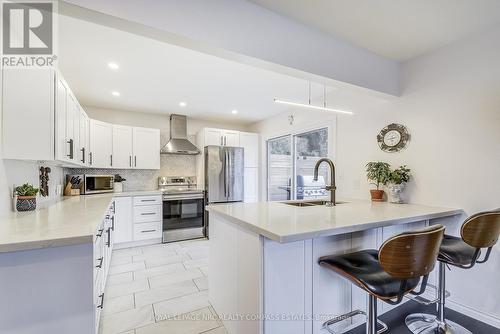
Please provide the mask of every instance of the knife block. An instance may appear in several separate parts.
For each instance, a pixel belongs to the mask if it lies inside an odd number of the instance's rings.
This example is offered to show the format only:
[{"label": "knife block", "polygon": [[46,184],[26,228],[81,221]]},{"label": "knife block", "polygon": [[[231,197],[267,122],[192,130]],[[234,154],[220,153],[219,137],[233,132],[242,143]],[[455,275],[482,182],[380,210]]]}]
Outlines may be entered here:
[{"label": "knife block", "polygon": [[74,189],[72,188],[72,184],[69,182],[68,182],[65,187],[64,191],[64,195],[67,196],[76,196],[80,195],[80,189]]}]

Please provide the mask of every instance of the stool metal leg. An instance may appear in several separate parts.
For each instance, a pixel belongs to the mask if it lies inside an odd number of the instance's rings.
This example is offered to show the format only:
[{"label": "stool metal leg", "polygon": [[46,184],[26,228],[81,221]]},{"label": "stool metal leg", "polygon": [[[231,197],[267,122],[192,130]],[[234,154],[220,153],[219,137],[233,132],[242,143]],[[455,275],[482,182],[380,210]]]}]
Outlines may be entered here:
[{"label": "stool metal leg", "polygon": [[367,314],[366,329],[366,334],[377,334],[377,298],[370,294],[368,294]]},{"label": "stool metal leg", "polygon": [[437,316],[433,315],[420,313],[408,315],[405,321],[406,325],[411,332],[417,334],[471,334],[473,333],[452,321],[446,320],[445,313],[446,287],[445,274],[446,264],[440,261],[439,266],[439,300],[437,308],[438,314]]}]

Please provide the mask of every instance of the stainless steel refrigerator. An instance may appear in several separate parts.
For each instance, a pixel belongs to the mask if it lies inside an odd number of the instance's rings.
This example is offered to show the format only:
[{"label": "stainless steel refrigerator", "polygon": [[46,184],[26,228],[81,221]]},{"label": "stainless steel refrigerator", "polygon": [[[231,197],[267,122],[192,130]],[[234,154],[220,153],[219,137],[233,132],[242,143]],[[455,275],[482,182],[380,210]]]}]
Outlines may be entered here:
[{"label": "stainless steel refrigerator", "polygon": [[[213,146],[208,146],[204,148],[205,170],[205,204],[219,203],[240,202],[244,200],[244,149],[237,147]],[[205,234],[208,239],[209,236],[209,216],[207,211],[205,211]]]},{"label": "stainless steel refrigerator", "polygon": [[244,149],[239,147],[211,146],[207,146],[204,151],[205,155],[205,181],[206,203],[216,203],[239,202],[243,201],[244,197]]}]

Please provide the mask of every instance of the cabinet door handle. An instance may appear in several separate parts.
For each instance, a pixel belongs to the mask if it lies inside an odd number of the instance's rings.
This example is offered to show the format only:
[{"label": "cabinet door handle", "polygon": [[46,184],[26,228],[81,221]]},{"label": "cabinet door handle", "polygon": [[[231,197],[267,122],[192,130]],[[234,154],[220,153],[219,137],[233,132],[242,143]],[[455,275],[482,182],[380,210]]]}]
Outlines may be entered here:
[{"label": "cabinet door handle", "polygon": [[97,308],[103,309],[104,295],[104,293],[103,293],[100,295],[99,296],[101,299],[100,305],[97,306]]},{"label": "cabinet door handle", "polygon": [[85,159],[86,155],[85,151],[85,147],[83,147],[81,148],[82,156],[81,162],[84,163],[85,163]]},{"label": "cabinet door handle", "polygon": [[141,202],[154,202],[157,200],[153,199],[142,199]]},{"label": "cabinet door handle", "polygon": [[223,136],[221,136],[220,139],[220,145],[223,146]]},{"label": "cabinet door handle", "polygon": [[134,156],[134,167],[137,167],[137,156]]},{"label": "cabinet door handle", "polygon": [[107,239],[106,246],[109,248],[111,245],[111,228],[112,227],[108,228],[107,233]]},{"label": "cabinet door handle", "polygon": [[132,156],[129,156],[129,166],[132,167]]},{"label": "cabinet door handle", "polygon": [[96,268],[102,268],[103,261],[103,257],[101,257],[98,259],[99,263],[100,264],[96,265]]},{"label": "cabinet door handle", "polygon": [[153,212],[148,212],[150,213],[141,213],[141,215],[154,215],[157,213]]},{"label": "cabinet door handle", "polygon": [[150,230],[142,230],[141,233],[147,233],[156,232],[156,230],[154,229]]},{"label": "cabinet door handle", "polygon": [[69,144],[69,148],[70,150],[68,155],[67,156],[71,159],[73,159],[74,154],[73,150],[74,152],[74,143],[73,139],[70,139],[70,140],[66,142]]},{"label": "cabinet door handle", "polygon": [[93,154],[91,151],[89,154],[89,162],[91,166],[93,163]]},{"label": "cabinet door handle", "polygon": [[112,225],[111,230],[114,231],[115,223],[115,217],[113,216],[111,217]]},{"label": "cabinet door handle", "polygon": [[98,232],[99,233],[95,235],[98,237],[102,237],[103,232],[104,230],[103,229],[99,229]]},{"label": "cabinet door handle", "polygon": [[224,136],[224,146],[227,146],[227,138],[228,137]]},{"label": "cabinet door handle", "polygon": [[110,158],[110,166],[113,166],[113,156],[111,153]]}]

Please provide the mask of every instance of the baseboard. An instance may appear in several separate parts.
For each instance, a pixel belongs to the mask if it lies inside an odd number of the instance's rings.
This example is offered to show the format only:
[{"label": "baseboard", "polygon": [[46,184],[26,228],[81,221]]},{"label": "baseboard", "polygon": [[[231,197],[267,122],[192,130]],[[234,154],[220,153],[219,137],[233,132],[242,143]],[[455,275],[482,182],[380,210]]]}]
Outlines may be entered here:
[{"label": "baseboard", "polygon": [[162,238],[157,238],[153,239],[137,241],[136,241],[114,244],[113,247],[115,249],[121,249],[133,247],[147,246],[148,245],[158,244],[162,243]]},{"label": "baseboard", "polygon": [[446,307],[465,315],[482,322],[488,324],[492,326],[500,329],[500,318],[477,310],[453,301],[446,299]]}]

